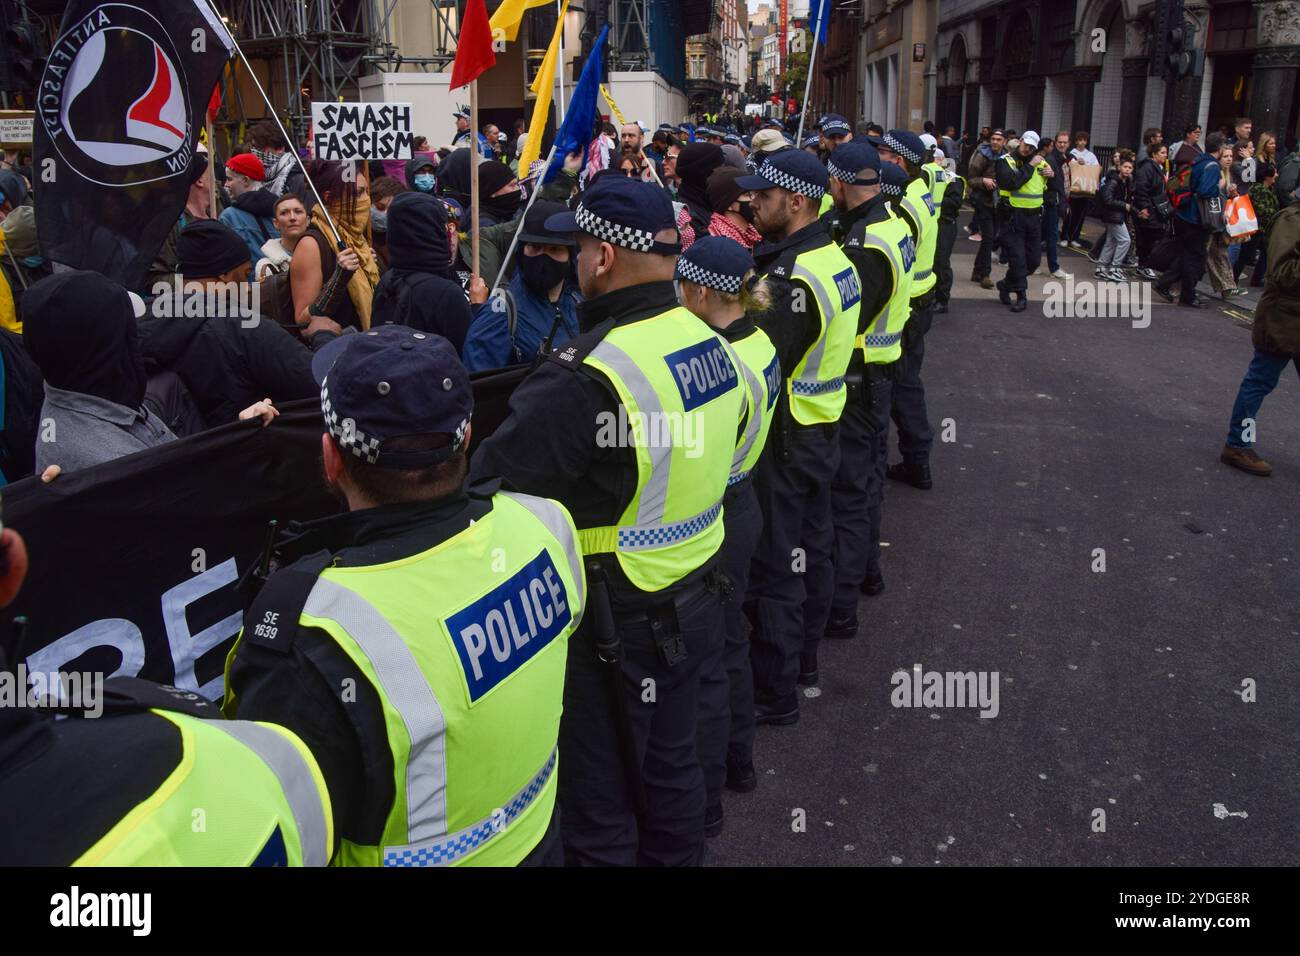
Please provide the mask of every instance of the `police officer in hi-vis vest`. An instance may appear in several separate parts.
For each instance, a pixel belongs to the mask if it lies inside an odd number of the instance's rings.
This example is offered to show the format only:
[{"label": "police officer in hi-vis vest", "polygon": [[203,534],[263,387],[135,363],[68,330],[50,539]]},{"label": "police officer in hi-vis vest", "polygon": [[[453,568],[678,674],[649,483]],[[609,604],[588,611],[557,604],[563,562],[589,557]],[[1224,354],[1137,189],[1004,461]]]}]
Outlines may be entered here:
[{"label": "police officer in hi-vis vest", "polygon": [[742,609],[750,567],[763,522],[751,477],[765,445],[781,383],[780,364],[770,338],[755,324],[755,314],[768,304],[762,283],[751,284],[755,266],[749,250],[730,238],[709,236],[696,241],[678,260],[676,272],[679,300],[686,308],[709,324],[728,342],[745,385],[746,409],[724,500],[724,538],[719,561],[731,584],[724,601],[726,644],[718,663],[704,678],[701,695],[700,736],[708,799],[706,836],[721,832],[723,820],[721,792],[724,785],[737,792],[750,792],[758,786],[752,756],[755,732],[753,686],[749,640]]},{"label": "police officer in hi-vis vest", "polygon": [[747,394],[726,341],[677,302],[672,277],[680,243],[671,201],[657,185],[605,174],[584,191],[574,211],[554,215],[546,228],[579,233],[578,277],[585,300],[579,311],[580,334],[544,362],[513,392],[510,416],[475,454],[473,474],[501,476],[515,488],[561,500],[574,516],[591,586],[591,610],[570,648],[561,736],[560,801],[566,857],[571,864],[696,865],[703,859],[706,792],[697,739],[700,684],[707,661],[715,660],[723,645],[722,596],[726,581],[717,566],[724,535],[723,502]]},{"label": "police officer in hi-vis vest", "polygon": [[876,149],[868,143],[850,143],[837,147],[828,161],[829,183],[839,211],[837,241],[859,274],[862,295],[855,346],[847,374],[848,396],[840,427],[840,463],[832,485],[832,508],[835,521],[835,593],[825,637],[837,639],[855,638],[858,632],[857,605],[860,591],[876,596],[885,588],[879,561],[879,542],[891,401],[891,385],[896,376],[905,324],[909,321],[911,277],[916,259],[915,245],[907,224],[894,213],[881,190],[881,162]]},{"label": "police officer in hi-vis vest", "polygon": [[770,289],[773,307],[758,321],[777,349],[783,377],[772,434],[758,464],[754,482],[765,524],[753,565],[745,610],[753,625],[751,655],[755,684],[756,721],[787,726],[799,720],[797,682],[813,683],[817,678],[816,650],[829,616],[834,587],[831,483],[838,464],[838,424],[846,399],[845,376],[857,332],[860,294],[857,271],[826,232],[818,214],[828,183],[826,168],[803,150],[786,150],[767,156],[755,175],[737,179],[737,186],[754,191],[754,224],[765,239],[754,250],[755,263]]},{"label": "police officer in hi-vis vest", "polygon": [[906,173],[907,183],[903,195],[892,200],[891,206],[909,224],[917,250],[917,258],[912,276],[911,315],[904,331],[902,364],[893,387],[891,415],[898,430],[898,445],[903,461],[887,468],[887,476],[922,490],[932,487],[929,459],[933,435],[929,424],[921,373],[924,356],[925,336],[931,326],[936,278],[933,267],[938,235],[938,211],[930,192],[928,179],[922,167],[929,155],[919,136],[911,131],[894,129],[879,137],[868,137],[868,141],[877,147],[883,162],[895,165]]},{"label": "police officer in hi-vis vest", "polygon": [[1040,141],[1037,132],[1030,130],[1022,134],[1019,148],[1000,157],[995,166],[995,177],[998,189],[999,215],[1002,220],[1000,231],[1007,251],[1008,265],[1006,276],[996,284],[1000,300],[1014,312],[1023,311],[1027,306],[1027,277],[1038,269],[1041,259],[1041,233],[1042,211],[1046,180],[1054,175],[1052,168],[1037,151]]},{"label": "police officer in hi-vis vest", "polygon": [[[218,708],[191,692],[131,678],[105,680],[93,703],[85,698],[52,702],[68,720],[54,720],[55,711],[23,706],[0,706],[0,800],[6,811],[0,818],[0,866],[324,866],[332,850],[331,804],[323,778],[310,752],[292,732],[269,724],[224,720]],[[0,608],[13,600],[29,566],[24,541],[8,528],[0,538]],[[0,647],[0,679],[26,693],[28,676],[19,671],[18,639]]]},{"label": "police officer in hi-vis vest", "polygon": [[941,163],[946,158],[941,150],[937,149],[937,141],[928,134],[923,134],[920,139],[932,150],[932,158],[922,166],[928,177],[932,201],[938,213],[938,229],[934,263],[934,270],[936,277],[934,313],[939,314],[947,313],[953,279],[950,259],[957,233],[956,221],[965,197],[965,179],[946,169]]},{"label": "police officer in hi-vis vest", "polygon": [[335,342],[315,355],[313,371],[321,386],[323,471],[328,484],[348,504],[348,513],[305,524],[281,553],[298,559],[271,574],[246,613],[243,630],[227,661],[227,713],[275,721],[299,734],[317,757],[333,800],[338,865],[395,866],[558,864],[562,859],[555,813],[557,750],[567,645],[586,608],[585,583],[573,523],[561,505],[545,499],[464,484],[473,397],[467,373],[446,338],[388,324]]}]

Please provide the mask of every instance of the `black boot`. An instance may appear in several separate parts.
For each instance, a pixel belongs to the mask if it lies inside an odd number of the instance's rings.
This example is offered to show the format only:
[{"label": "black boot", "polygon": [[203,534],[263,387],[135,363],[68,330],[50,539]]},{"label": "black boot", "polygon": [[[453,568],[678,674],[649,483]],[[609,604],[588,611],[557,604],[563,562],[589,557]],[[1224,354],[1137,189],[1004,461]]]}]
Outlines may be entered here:
[{"label": "black boot", "polygon": [[735,761],[728,759],[726,766],[726,774],[725,785],[727,789],[740,793],[746,793],[754,791],[757,787],[757,781],[756,772],[752,761]]},{"label": "black boot", "polygon": [[1015,301],[1010,307],[1010,312],[1022,312],[1026,310],[1028,301],[1027,293],[1017,293]]},{"label": "black boot", "polygon": [[901,462],[888,466],[887,478],[906,483],[920,490],[929,490],[932,486],[931,472],[928,463],[922,464],[916,464],[905,462]]},{"label": "black boot", "polygon": [[1011,306],[1012,302],[1009,291],[1006,285],[1005,279],[997,281],[996,285],[999,295],[999,300],[1005,305]]},{"label": "black boot", "polygon": [[797,678],[797,684],[808,686],[818,684],[819,674],[816,652],[810,653],[801,651],[800,662],[800,671]]},{"label": "black boot", "polygon": [[798,699],[792,694],[788,700],[776,701],[769,704],[756,704],[755,715],[755,722],[759,725],[773,725],[782,726],[796,724],[799,719]]},{"label": "black boot", "polygon": [[946,301],[936,301],[933,306],[933,313],[942,314],[948,313],[949,309]]},{"label": "black boot", "polygon": [[825,638],[839,640],[856,638],[858,631],[858,621],[855,611],[845,615],[838,615],[832,612],[824,633]]},{"label": "black boot", "polygon": [[721,834],[724,824],[724,816],[722,804],[720,802],[706,808],[706,812],[704,829],[706,838],[713,838]]},{"label": "black boot", "polygon": [[878,595],[884,591],[885,584],[881,570],[877,567],[868,570],[866,577],[860,586],[860,592],[867,596],[873,597]]}]

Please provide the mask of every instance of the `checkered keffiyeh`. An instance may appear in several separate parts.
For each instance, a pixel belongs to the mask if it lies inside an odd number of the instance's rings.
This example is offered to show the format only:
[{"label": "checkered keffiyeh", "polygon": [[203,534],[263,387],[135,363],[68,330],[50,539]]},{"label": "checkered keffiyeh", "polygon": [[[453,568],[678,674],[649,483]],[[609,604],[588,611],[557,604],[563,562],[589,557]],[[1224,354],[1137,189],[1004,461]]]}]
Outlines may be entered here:
[{"label": "checkered keffiyeh", "polygon": [[765,160],[757,175],[779,187],[805,195],[812,199],[820,200],[826,191],[821,187],[798,178],[777,168],[770,160]]},{"label": "checkered keffiyeh", "polygon": [[700,266],[684,257],[678,260],[676,268],[676,278],[685,280],[729,294],[739,293],[744,277],[716,273]]},{"label": "checkered keffiyeh", "polygon": [[594,214],[580,202],[575,211],[575,216],[579,229],[603,241],[639,252],[649,252],[654,250],[655,234],[606,220]]},{"label": "checkered keffiyeh", "polygon": [[881,138],[886,147],[913,163],[919,165],[922,161],[922,157],[911,149],[900,142],[887,133]]}]

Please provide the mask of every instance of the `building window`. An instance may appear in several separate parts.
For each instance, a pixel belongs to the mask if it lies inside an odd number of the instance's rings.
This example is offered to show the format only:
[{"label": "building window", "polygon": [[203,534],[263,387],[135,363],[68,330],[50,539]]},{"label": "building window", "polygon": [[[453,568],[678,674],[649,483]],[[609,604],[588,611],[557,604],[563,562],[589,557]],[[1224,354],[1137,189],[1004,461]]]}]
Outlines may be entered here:
[{"label": "building window", "polygon": [[1210,53],[1240,53],[1254,49],[1257,43],[1256,32],[1256,13],[1252,3],[1235,3],[1211,7]]}]

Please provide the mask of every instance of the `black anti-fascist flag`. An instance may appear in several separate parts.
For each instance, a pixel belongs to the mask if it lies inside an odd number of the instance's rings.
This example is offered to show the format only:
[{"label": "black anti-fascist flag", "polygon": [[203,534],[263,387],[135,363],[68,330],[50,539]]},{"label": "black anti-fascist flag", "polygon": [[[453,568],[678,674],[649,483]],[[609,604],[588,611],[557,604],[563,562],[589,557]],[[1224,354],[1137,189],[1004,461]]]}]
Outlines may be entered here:
[{"label": "black anti-fascist flag", "polygon": [[229,35],[203,0],[130,0],[126,2],[73,1],[66,10],[59,37],[49,56],[39,89],[34,139],[37,224],[43,254],[49,260],[103,273],[129,288],[136,288],[183,209],[190,184],[189,171],[209,100],[231,51]]},{"label": "black anti-fascist flag", "polygon": [[[27,615],[29,627],[18,653],[31,672],[85,672],[144,677],[220,697],[224,659],[240,627],[243,608],[235,583],[261,558],[269,521],[307,520],[335,513],[339,506],[322,485],[319,462],[322,422],[319,402],[306,400],[285,405],[280,416],[264,429],[254,422],[235,423],[59,478],[47,485],[34,477],[3,488],[4,524],[22,533],[31,558],[27,580],[14,603],[0,613],[0,640],[13,660],[9,634],[13,616]],[[506,418],[508,397],[527,370],[521,367],[474,376],[473,441],[484,439]]]}]

